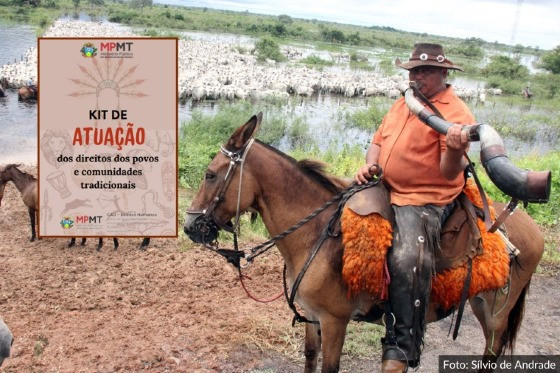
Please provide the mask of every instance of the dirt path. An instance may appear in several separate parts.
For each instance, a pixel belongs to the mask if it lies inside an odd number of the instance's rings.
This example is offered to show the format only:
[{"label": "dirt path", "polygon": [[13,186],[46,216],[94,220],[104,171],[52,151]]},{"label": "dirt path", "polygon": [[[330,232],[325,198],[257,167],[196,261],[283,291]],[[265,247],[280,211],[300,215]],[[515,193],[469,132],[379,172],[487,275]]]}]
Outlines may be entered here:
[{"label": "dirt path", "polygon": [[[109,239],[100,253],[94,250],[95,243],[90,241],[86,247],[67,248],[65,239],[44,239],[34,243],[27,242],[30,235],[27,214],[16,189],[9,183],[0,210],[0,314],[16,336],[11,358],[5,361],[2,370],[6,372],[231,372],[303,372],[301,339],[303,327],[290,327],[291,313],[283,300],[266,305],[249,300],[238,284],[235,271],[222,260],[200,248],[190,246],[184,238],[177,240],[154,239],[146,252],[137,251],[140,239],[123,239],[117,252],[113,251]],[[557,332],[560,328],[559,279],[557,275],[552,277],[535,276],[516,352],[522,354],[560,354],[560,342]],[[447,338],[448,320],[429,327],[421,372],[436,372],[438,354],[479,354],[483,348],[482,331],[468,310],[458,340]],[[281,290],[281,259],[275,254],[259,263],[249,274],[254,278],[248,283],[252,290],[266,298]],[[343,372],[374,372],[378,370],[379,356],[364,359],[345,356],[342,363]]]}]

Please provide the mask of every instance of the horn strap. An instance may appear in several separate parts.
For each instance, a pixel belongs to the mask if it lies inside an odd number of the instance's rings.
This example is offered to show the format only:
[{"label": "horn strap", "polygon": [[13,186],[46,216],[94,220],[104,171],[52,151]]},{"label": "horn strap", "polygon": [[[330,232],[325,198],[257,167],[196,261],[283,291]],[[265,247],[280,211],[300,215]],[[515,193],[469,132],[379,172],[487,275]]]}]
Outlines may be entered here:
[{"label": "horn strap", "polygon": [[[470,141],[481,141],[481,162],[492,182],[503,192],[509,196],[524,202],[543,203],[548,202],[551,188],[551,171],[525,171],[518,168],[508,159],[503,150],[503,143],[498,133],[491,126],[481,124],[465,126]],[[422,121],[439,133],[446,134],[448,130],[453,124],[438,117],[430,110],[425,108],[415,97],[412,89],[406,89],[405,94],[405,101],[410,110]]]},{"label": "horn strap", "polygon": [[[469,172],[472,174],[482,200],[484,213],[484,220],[487,231],[490,229],[492,224],[490,216],[489,206],[487,198],[479,179],[477,174],[473,163],[466,152],[464,152],[463,156],[467,159],[468,163],[467,167]],[[415,85],[410,85],[415,95],[431,109],[438,118],[445,120],[444,116],[441,113],[430,101],[427,97],[425,97]]]}]

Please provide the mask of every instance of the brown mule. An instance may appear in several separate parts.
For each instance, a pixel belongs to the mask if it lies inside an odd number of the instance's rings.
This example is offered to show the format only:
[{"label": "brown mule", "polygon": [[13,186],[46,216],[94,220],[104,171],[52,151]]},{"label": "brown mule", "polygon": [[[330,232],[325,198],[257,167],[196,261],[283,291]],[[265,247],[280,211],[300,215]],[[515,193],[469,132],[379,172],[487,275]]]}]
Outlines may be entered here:
[{"label": "brown mule", "polygon": [[2,200],[6,183],[12,181],[21,193],[22,199],[28,210],[30,219],[31,229],[31,237],[30,241],[33,242],[36,238],[35,221],[38,201],[37,196],[37,181],[33,176],[18,169],[19,165],[13,164],[9,164],[0,170],[0,205]]},{"label": "brown mule", "polygon": [[[326,175],[318,163],[309,161],[298,162],[277,150],[253,139],[262,118],[262,112],[237,129],[207,168],[204,181],[187,212],[184,227],[185,233],[196,242],[212,242],[217,236],[218,227],[232,230],[230,219],[249,209],[259,212],[271,237],[281,233],[328,201],[346,185],[342,180]],[[337,372],[348,323],[352,320],[363,320],[377,300],[364,292],[347,298],[348,291],[341,274],[343,248],[340,235],[326,240],[302,279],[295,298],[309,320],[318,321],[318,324],[306,324],[305,347],[305,372],[316,371],[319,352],[323,351],[322,372]],[[484,359],[493,362],[507,347],[512,348],[522,319],[524,302],[531,278],[542,255],[544,242],[537,225],[525,212],[519,211],[505,222],[511,241],[521,252],[513,265],[508,297],[499,297],[496,291],[480,293],[470,299],[470,304],[483,329],[486,340]],[[286,264],[287,284],[291,287],[334,210],[332,206],[308,223],[275,243]],[[432,303],[429,308],[428,323],[447,316],[437,312],[438,305]],[[381,314],[377,313],[370,321],[381,323]],[[494,310],[496,296],[500,300]],[[498,212],[502,207],[496,204]],[[238,164],[234,169],[230,164]]]}]

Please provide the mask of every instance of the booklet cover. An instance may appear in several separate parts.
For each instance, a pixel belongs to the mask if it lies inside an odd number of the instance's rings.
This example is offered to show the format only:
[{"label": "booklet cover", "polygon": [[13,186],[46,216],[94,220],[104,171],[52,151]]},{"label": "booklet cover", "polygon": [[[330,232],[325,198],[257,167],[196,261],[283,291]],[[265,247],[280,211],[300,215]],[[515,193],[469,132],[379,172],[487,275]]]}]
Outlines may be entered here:
[{"label": "booklet cover", "polygon": [[173,38],[39,38],[38,158],[39,174],[39,237],[177,237],[177,124],[178,118],[177,95],[177,62],[178,40]]}]

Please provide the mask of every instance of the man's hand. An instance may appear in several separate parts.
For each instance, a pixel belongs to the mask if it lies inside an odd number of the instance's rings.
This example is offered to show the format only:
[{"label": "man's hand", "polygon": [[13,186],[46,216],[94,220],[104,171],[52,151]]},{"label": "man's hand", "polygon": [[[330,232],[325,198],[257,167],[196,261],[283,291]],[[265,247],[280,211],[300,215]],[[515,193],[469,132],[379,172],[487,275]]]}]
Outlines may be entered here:
[{"label": "man's hand", "polygon": [[442,174],[446,179],[451,180],[455,179],[458,175],[462,173],[466,166],[467,162],[463,155],[468,150],[469,144],[467,131],[462,130],[464,127],[460,125],[456,124],[449,128],[446,137],[446,143],[447,149],[443,154],[440,163],[440,169]]},{"label": "man's hand", "polygon": [[469,142],[468,139],[467,132],[462,130],[464,127],[460,125],[456,124],[449,128],[446,137],[446,143],[447,149],[453,151],[462,153],[467,150]]},{"label": "man's hand", "polygon": [[367,183],[373,176],[378,175],[380,169],[378,165],[373,163],[368,163],[360,167],[355,176],[355,180],[358,185],[362,185],[363,183]]}]

